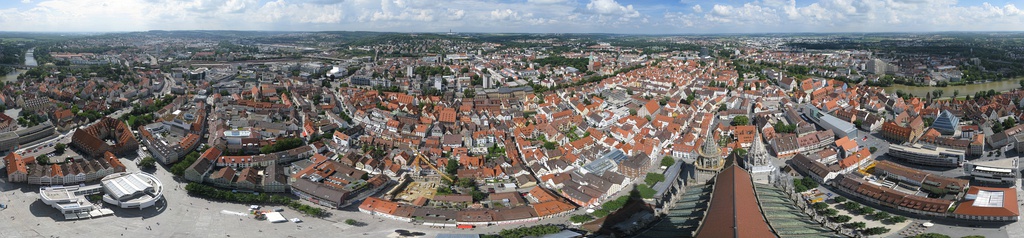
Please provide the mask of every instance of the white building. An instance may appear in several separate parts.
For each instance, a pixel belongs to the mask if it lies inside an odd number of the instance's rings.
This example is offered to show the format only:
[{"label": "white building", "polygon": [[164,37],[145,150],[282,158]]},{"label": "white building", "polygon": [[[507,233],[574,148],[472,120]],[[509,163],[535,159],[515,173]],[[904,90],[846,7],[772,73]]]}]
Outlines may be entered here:
[{"label": "white building", "polygon": [[40,187],[39,194],[43,203],[49,205],[58,210],[63,214],[67,220],[73,220],[111,215],[112,211],[108,209],[101,209],[96,205],[88,201],[84,196],[101,193],[103,189],[100,185],[91,185],[89,186],[62,186]]},{"label": "white building", "polygon": [[103,197],[104,202],[119,206],[123,208],[135,208],[142,209],[152,206],[162,198],[162,184],[156,177],[151,174],[140,172],[123,172],[106,176],[101,181],[103,189],[106,193]]},{"label": "white building", "polygon": [[975,181],[988,183],[1013,185],[1016,180],[1020,179],[1019,158],[1009,158],[1005,159],[990,161],[985,161],[969,162],[964,165],[964,169],[965,173],[971,176]]}]

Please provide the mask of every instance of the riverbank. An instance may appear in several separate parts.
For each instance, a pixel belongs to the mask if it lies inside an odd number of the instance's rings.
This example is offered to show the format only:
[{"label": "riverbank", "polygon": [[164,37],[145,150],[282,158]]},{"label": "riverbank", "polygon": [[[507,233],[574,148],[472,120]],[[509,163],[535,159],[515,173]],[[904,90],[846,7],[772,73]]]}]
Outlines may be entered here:
[{"label": "riverbank", "polygon": [[1004,92],[1016,89],[1021,87],[1019,81],[1024,79],[1024,77],[1017,77],[1010,79],[981,83],[942,87],[932,86],[919,86],[897,85],[882,87],[888,93],[894,93],[898,90],[922,98],[936,90],[942,90],[943,92],[942,97],[952,97],[955,91],[959,91],[958,96],[974,95],[975,93],[983,91],[994,90],[998,92]]}]

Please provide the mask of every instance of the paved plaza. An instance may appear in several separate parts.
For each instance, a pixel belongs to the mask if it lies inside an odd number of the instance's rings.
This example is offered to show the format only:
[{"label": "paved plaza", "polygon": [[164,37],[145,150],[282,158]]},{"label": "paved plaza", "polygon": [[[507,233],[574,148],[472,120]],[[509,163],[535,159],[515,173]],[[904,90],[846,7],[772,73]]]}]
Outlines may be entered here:
[{"label": "paved plaza", "polygon": [[[295,210],[287,208],[282,213],[286,219],[301,218],[301,223],[274,223],[256,220],[249,216],[241,215],[247,212],[248,204],[222,203],[188,196],[184,190],[185,183],[175,180],[165,168],[159,167],[153,172],[165,185],[164,200],[153,207],[145,209],[123,209],[104,204],[115,212],[114,216],[71,221],[65,221],[62,214],[39,200],[38,186],[19,183],[0,182],[0,202],[9,207],[0,211],[0,237],[10,238],[25,237],[136,237],[320,237],[326,234],[343,234],[347,237],[397,237],[396,229],[425,233],[422,237],[433,237],[441,233],[475,234],[484,233],[496,233],[503,229],[519,226],[501,226],[481,227],[469,230],[451,228],[437,229],[373,216],[357,211],[358,203],[343,210],[329,210],[333,215],[325,219],[305,217]],[[551,224],[568,224],[568,215],[548,219],[526,225]],[[121,159],[130,171],[137,171],[135,164],[128,159]],[[345,219],[354,219],[364,224],[357,226],[344,224]],[[262,210],[271,210],[279,207],[269,206]]]}]

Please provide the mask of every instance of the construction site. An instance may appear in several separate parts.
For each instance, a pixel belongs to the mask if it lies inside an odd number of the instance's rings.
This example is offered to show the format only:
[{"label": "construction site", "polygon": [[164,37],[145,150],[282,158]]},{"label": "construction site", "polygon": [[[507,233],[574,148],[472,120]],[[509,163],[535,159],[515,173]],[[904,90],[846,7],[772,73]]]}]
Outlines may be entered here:
[{"label": "construction site", "polygon": [[415,156],[412,163],[413,170],[411,174],[407,174],[399,179],[399,184],[386,193],[384,198],[390,200],[404,203],[420,205],[425,204],[427,200],[432,200],[437,193],[437,189],[447,185],[441,180],[447,180],[450,182],[454,182],[453,178],[445,174],[434,165],[437,161],[432,161],[418,151],[414,150]]}]

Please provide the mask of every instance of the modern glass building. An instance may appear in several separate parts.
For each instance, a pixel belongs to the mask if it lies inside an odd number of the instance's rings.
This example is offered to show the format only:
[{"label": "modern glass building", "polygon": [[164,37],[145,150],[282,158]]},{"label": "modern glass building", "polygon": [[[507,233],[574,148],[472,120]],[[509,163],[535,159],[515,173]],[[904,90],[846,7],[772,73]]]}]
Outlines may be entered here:
[{"label": "modern glass building", "polygon": [[960,118],[957,117],[947,110],[943,110],[938,117],[937,117],[932,125],[932,127],[941,133],[947,135],[954,134],[956,130],[959,123]]}]

